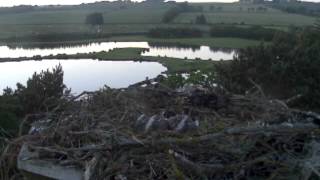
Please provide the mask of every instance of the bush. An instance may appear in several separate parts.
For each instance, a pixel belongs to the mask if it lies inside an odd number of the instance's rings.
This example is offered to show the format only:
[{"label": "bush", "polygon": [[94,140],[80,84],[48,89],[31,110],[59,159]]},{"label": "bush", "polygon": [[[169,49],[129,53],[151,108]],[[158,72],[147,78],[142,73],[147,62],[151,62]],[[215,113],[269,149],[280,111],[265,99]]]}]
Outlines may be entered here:
[{"label": "bush", "polygon": [[196,37],[200,37],[204,34],[203,33],[201,30],[193,28],[153,28],[155,29],[151,29],[148,34],[150,37],[157,38],[179,38]]},{"label": "bush", "polygon": [[207,24],[207,22],[206,17],[202,14],[198,16],[197,16],[195,21],[197,25],[198,24],[203,24],[201,25]]},{"label": "bush", "polygon": [[[19,130],[20,122],[23,117],[27,114],[30,114],[42,112],[46,112],[50,111],[58,105],[61,101],[61,99],[64,94],[66,88],[63,82],[63,73],[62,68],[60,65],[51,70],[43,71],[39,74],[35,73],[28,81],[26,87],[18,83],[17,86],[17,90],[14,91],[10,88],[6,88],[0,96],[0,137],[7,138],[11,138],[16,136]],[[6,143],[0,139],[0,146]]]},{"label": "bush", "polygon": [[19,116],[21,116],[23,110],[18,98],[14,94],[14,92],[9,88],[8,88],[4,90],[3,95],[0,96],[0,124],[1,132],[6,134],[1,134],[0,136],[12,136],[16,134],[18,130],[19,126]]},{"label": "bush", "polygon": [[167,23],[172,22],[181,12],[179,8],[175,7],[170,9],[164,14],[164,15],[162,19],[162,22]]},{"label": "bush", "polygon": [[170,9],[165,13],[163,17],[162,22],[167,23],[172,22],[180,13],[191,12],[201,12],[203,11],[203,7],[201,6],[198,7],[190,6],[188,2],[183,2],[185,3],[178,3],[177,6],[174,7]]},{"label": "bush", "polygon": [[226,65],[224,64],[218,65],[216,69],[218,73],[218,79],[223,86],[234,92],[243,93],[252,86],[250,79],[261,85],[266,92],[272,96],[283,99],[289,98],[298,94],[303,96],[297,105],[304,107],[317,108],[320,106],[320,70],[320,37],[319,32],[312,29],[293,35],[285,34],[286,33],[276,35],[271,46],[266,46],[262,45],[258,47],[249,48],[241,50],[232,62]]},{"label": "bush", "polygon": [[17,134],[19,128],[19,124],[20,122],[18,118],[14,113],[10,112],[6,112],[0,111],[0,126],[2,130],[2,134],[0,136],[12,137]]},{"label": "bush", "polygon": [[32,77],[27,82],[26,87],[21,84],[17,83],[17,89],[15,93],[19,99],[20,102],[23,107],[24,113],[33,113],[43,111],[49,111],[56,106],[59,100],[63,95],[66,87],[63,83],[63,72],[62,67],[63,66],[59,65],[53,69],[52,68],[52,72],[48,70],[44,71],[40,73],[34,73]]},{"label": "bush", "polygon": [[102,13],[93,13],[88,15],[87,14],[86,21],[85,20],[86,24],[95,25],[100,25],[104,24],[104,19]]},{"label": "bush", "polygon": [[264,28],[260,26],[253,26],[249,28],[245,28],[234,26],[214,26],[216,27],[212,27],[210,31],[210,35],[213,37],[235,37],[240,38],[253,39],[270,41],[272,40],[275,34],[279,32],[280,31],[276,30]]}]

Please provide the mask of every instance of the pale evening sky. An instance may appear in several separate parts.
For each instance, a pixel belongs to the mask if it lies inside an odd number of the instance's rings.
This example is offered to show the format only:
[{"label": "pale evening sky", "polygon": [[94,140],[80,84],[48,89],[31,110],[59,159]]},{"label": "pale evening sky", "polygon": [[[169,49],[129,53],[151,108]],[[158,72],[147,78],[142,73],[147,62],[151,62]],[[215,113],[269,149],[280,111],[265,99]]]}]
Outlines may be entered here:
[{"label": "pale evening sky", "polygon": [[[24,4],[25,5],[57,5],[55,4],[68,5],[77,4],[95,2],[100,0],[0,0],[0,6],[11,6]],[[188,0],[186,1],[193,2],[213,2],[211,1],[218,2],[233,2],[238,0]],[[185,0],[175,0],[178,2],[183,2],[187,0]],[[143,1],[141,0],[135,0],[138,1]],[[113,0],[109,0],[111,1]]]},{"label": "pale evening sky", "polygon": [[[6,6],[4,7],[19,5],[23,4],[24,5],[54,5],[59,4],[64,5],[69,4],[67,5],[73,4],[77,4],[93,2],[98,1],[96,0],[0,0],[0,6]],[[193,2],[233,2],[238,0],[188,0],[186,1]],[[182,2],[187,0],[176,0],[178,3],[179,1]],[[310,1],[314,1],[319,2],[320,0],[308,0]],[[138,1],[140,0],[136,0]]]}]

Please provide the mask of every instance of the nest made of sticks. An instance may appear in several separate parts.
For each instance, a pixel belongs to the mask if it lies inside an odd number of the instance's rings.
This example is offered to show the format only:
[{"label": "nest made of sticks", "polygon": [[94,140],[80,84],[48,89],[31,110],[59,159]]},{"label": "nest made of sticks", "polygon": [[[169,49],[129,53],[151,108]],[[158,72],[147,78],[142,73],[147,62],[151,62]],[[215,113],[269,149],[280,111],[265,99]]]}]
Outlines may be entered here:
[{"label": "nest made of sticks", "polygon": [[[319,164],[316,160],[320,153],[318,115],[291,109],[279,100],[269,100],[263,96],[251,95],[244,96],[229,94],[218,89],[208,89],[197,86],[189,86],[176,90],[157,84],[144,87],[133,87],[126,89],[112,89],[108,88],[94,93],[84,93],[79,100],[74,98],[61,110],[55,112],[46,117],[45,125],[24,137],[22,142],[27,145],[29,149],[39,152],[39,159],[46,160],[65,166],[73,166],[83,169],[87,179],[255,179],[259,178],[280,179],[295,179],[319,177]],[[178,131],[176,126],[170,127],[171,120],[181,125],[182,120],[178,117],[185,117],[185,131]],[[137,120],[143,115],[147,122],[137,124]]]}]

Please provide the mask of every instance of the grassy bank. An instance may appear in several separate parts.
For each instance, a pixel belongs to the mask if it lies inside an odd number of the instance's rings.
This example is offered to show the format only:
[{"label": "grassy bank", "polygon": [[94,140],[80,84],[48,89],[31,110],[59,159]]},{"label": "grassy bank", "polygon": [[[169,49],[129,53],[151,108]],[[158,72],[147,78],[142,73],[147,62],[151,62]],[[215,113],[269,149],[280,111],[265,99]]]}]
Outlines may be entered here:
[{"label": "grassy bank", "polygon": [[261,42],[257,40],[252,40],[237,38],[218,38],[212,37],[190,38],[175,38],[169,39],[155,38],[151,38],[144,36],[117,36],[109,38],[106,40],[113,41],[146,41],[152,43],[169,43],[183,45],[198,46],[202,46],[202,45],[219,48],[244,48],[250,46],[255,46],[260,44]]},{"label": "grassy bank", "polygon": [[196,60],[186,60],[174,58],[153,57],[152,57],[146,57],[142,58],[151,61],[155,61],[160,63],[168,69],[167,72],[167,73],[171,74],[180,73],[184,73],[196,71],[200,70],[201,71],[213,71],[216,63],[218,63],[214,61]]},{"label": "grassy bank", "polygon": [[181,73],[195,71],[200,70],[205,71],[209,71],[213,70],[214,66],[218,61],[201,60],[181,59],[177,58],[161,57],[155,57],[141,56],[141,53],[147,49],[139,48],[118,48],[120,49],[115,49],[108,52],[104,51],[93,53],[82,53],[69,55],[65,54],[52,55],[48,56],[40,56],[28,57],[12,58],[10,59],[6,58],[0,59],[0,62],[24,61],[33,60],[39,60],[39,61],[44,59],[48,60],[61,59],[65,60],[72,59],[97,59],[103,61],[131,61],[158,62],[165,66],[168,70],[167,73]]},{"label": "grassy bank", "polygon": [[[92,54],[93,58],[95,58],[101,60],[126,60],[130,59],[135,60],[140,58],[141,57],[140,54],[147,49],[139,48],[124,48],[122,49],[115,49],[108,52],[102,52],[94,53]],[[86,56],[86,54],[83,54],[83,56]]]},{"label": "grassy bank", "polygon": [[125,60],[144,61],[158,62],[167,67],[169,73],[181,73],[202,70],[204,71],[213,70],[215,62],[216,61],[195,60],[164,57],[155,57],[141,56],[141,53],[146,49],[140,48],[120,48],[116,49],[106,52],[105,51],[94,53],[85,54],[67,55],[62,55],[55,56],[43,57],[43,59],[54,59],[58,58],[65,59],[82,59],[86,58],[97,59],[105,61],[121,61]]},{"label": "grassy bank", "polygon": [[[81,39],[69,41],[50,42],[38,41],[35,38],[35,41],[17,42],[4,43],[0,43],[0,45],[21,46],[29,47],[43,45],[67,44],[71,45],[87,43],[96,42],[105,42],[109,41],[126,42],[147,42],[155,44],[161,44],[189,46],[208,46],[214,48],[230,48],[235,49],[242,48],[259,45],[262,41],[237,38],[217,37],[212,37],[190,38],[152,38],[145,36],[141,35],[137,35],[133,36],[132,35],[128,36],[115,36],[95,39],[91,38],[85,39],[79,40]],[[270,42],[265,42],[268,43]]]}]

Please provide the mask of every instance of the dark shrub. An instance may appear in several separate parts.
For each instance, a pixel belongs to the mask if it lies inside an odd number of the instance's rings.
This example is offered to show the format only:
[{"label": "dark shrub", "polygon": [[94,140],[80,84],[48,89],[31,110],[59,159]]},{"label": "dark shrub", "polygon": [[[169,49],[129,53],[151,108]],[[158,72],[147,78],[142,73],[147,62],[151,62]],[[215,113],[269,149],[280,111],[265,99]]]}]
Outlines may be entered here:
[{"label": "dark shrub", "polygon": [[217,66],[216,70],[218,73],[218,79],[223,86],[234,92],[243,93],[254,85],[249,81],[252,80],[258,84],[260,84],[267,93],[278,98],[284,99],[289,98],[298,94],[302,96],[297,106],[304,108],[310,107],[319,109],[320,105],[320,50],[320,36],[318,31],[311,29],[292,35],[284,33],[276,35],[271,46],[266,46],[262,45],[258,47],[254,47],[241,50],[238,55],[230,64],[221,64]]},{"label": "dark shrub", "polygon": [[206,24],[207,24],[207,20],[205,16],[202,14],[198,16],[197,16],[195,21],[197,25],[198,24],[203,24],[201,25]]},{"label": "dark shrub", "polygon": [[268,41],[272,40],[275,34],[279,32],[278,30],[271,29],[260,27],[262,26],[253,26],[249,28],[245,28],[234,26],[223,26],[219,25],[221,26],[216,26],[212,27],[210,31],[210,35],[213,37],[233,37],[251,39],[264,40]]},{"label": "dark shrub", "polygon": [[151,29],[148,34],[150,37],[159,38],[178,38],[195,37],[201,37],[203,34],[201,30],[193,28],[153,28],[155,29]]},{"label": "dark shrub", "polygon": [[95,25],[100,25],[104,24],[104,19],[102,13],[93,13],[88,15],[87,14],[86,21],[85,20],[86,24]]},{"label": "dark shrub", "polygon": [[27,82],[26,87],[21,84],[17,83],[17,89],[15,93],[18,97],[20,102],[23,107],[25,113],[33,113],[41,111],[48,111],[57,106],[58,101],[63,95],[66,87],[63,83],[63,72],[62,67],[63,66],[59,65],[51,71],[47,70],[40,73],[34,73],[32,77]]}]

